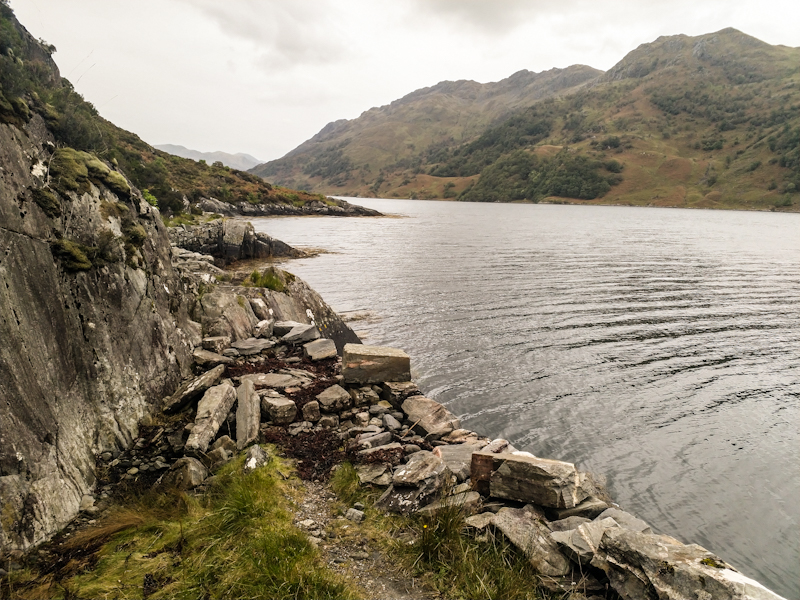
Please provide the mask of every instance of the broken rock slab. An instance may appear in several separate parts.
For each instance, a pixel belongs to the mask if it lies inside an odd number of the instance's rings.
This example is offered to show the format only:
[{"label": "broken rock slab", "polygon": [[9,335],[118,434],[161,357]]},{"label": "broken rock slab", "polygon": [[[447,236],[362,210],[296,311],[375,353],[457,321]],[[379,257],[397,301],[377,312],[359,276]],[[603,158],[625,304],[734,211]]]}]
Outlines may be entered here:
[{"label": "broken rock slab", "polygon": [[351,384],[370,384],[374,383],[410,381],[410,357],[401,350],[389,347],[371,346],[353,343],[344,345],[342,368],[342,374],[345,382]]},{"label": "broken rock slab", "polygon": [[307,325],[301,324],[296,326],[280,338],[284,342],[294,344],[301,344],[319,339],[321,335],[316,325],[312,324]]},{"label": "broken rock slab", "polygon": [[651,527],[644,521],[627,512],[617,508],[612,507],[605,510],[594,520],[596,521],[611,518],[622,528],[645,534],[653,533]]},{"label": "broken rock slab", "polygon": [[175,462],[169,470],[159,479],[159,485],[169,488],[174,488],[182,491],[186,491],[194,488],[201,484],[208,476],[208,471],[204,465],[198,460],[192,457],[183,457]]},{"label": "broken rock slab", "polygon": [[210,337],[202,338],[202,345],[203,349],[213,352],[217,354],[222,354],[223,350],[229,347],[231,343],[231,339],[230,336],[214,336]]},{"label": "broken rock slab", "polygon": [[556,520],[562,520],[571,517],[582,517],[588,519],[594,519],[610,507],[605,501],[593,496],[589,496],[577,505],[571,508],[565,509],[553,509],[553,515]]},{"label": "broken rock slab", "polygon": [[577,528],[564,531],[553,531],[550,536],[559,546],[565,554],[581,565],[588,566],[596,554],[603,535],[608,528],[620,527],[612,517],[581,524]]},{"label": "broken rock slab", "polygon": [[469,491],[448,496],[435,501],[419,509],[416,513],[423,516],[432,516],[443,509],[448,508],[457,508],[466,516],[472,515],[479,509],[481,502],[481,495],[473,491]]},{"label": "broken rock slab", "polygon": [[232,363],[234,359],[200,348],[196,348],[193,352],[193,356],[194,362],[202,367],[211,368],[220,365],[224,365]]},{"label": "broken rock slab", "polygon": [[238,351],[239,355],[244,356],[250,356],[259,354],[265,350],[269,349],[275,346],[275,342],[270,340],[252,337],[247,339],[237,341],[232,343],[231,347]]},{"label": "broken rock slab", "polygon": [[236,399],[236,395],[233,386],[226,380],[221,384],[208,389],[198,404],[197,414],[194,426],[185,445],[185,452],[189,455],[201,455],[207,451],[209,445],[216,435],[221,425],[226,419]]},{"label": "broken rock slab", "polygon": [[256,441],[258,436],[261,417],[260,404],[260,399],[251,380],[246,380],[241,384],[237,390],[236,435],[236,444],[239,451]]},{"label": "broken rock slab", "polygon": [[440,456],[449,469],[456,477],[460,483],[470,478],[470,472],[473,452],[480,451],[483,445],[481,444],[458,444],[454,445],[439,446],[433,450],[434,454]]},{"label": "broken rock slab", "polygon": [[384,382],[381,387],[381,391],[380,398],[387,401],[395,408],[400,408],[404,400],[411,396],[421,395],[420,391],[417,385],[410,381],[403,381],[399,382]]},{"label": "broken rock slab", "polygon": [[197,377],[182,384],[176,392],[171,396],[164,399],[163,404],[163,410],[167,413],[174,413],[179,411],[196,398],[200,397],[209,388],[216,385],[220,380],[225,371],[225,365],[219,365],[213,369]]},{"label": "broken rock slab", "polygon": [[622,528],[607,529],[601,540],[598,553],[591,564],[605,572],[614,590],[625,600],[682,600],[690,598],[700,600],[785,600],[757,582],[743,575],[725,563],[720,558],[698,545],[685,545],[668,536],[640,533]]},{"label": "broken rock slab", "polygon": [[277,425],[290,424],[294,421],[297,415],[297,407],[294,401],[282,396],[275,397],[263,396],[262,401],[266,407],[272,422]]},{"label": "broken rock slab", "polygon": [[314,361],[324,360],[331,358],[335,358],[338,356],[335,343],[333,340],[327,339],[320,339],[307,343],[303,347],[304,355]]},{"label": "broken rock slab", "polygon": [[547,576],[556,577],[565,575],[570,571],[571,567],[569,559],[561,553],[555,541],[551,539],[549,528],[530,511],[525,509],[503,508],[492,518],[492,525],[503,533],[508,540],[524,553],[533,567],[540,573]]},{"label": "broken rock slab", "polygon": [[273,326],[273,336],[281,337],[289,333],[293,329],[298,326],[305,325],[295,321],[276,321]]},{"label": "broken rock slab", "polygon": [[415,431],[429,439],[438,439],[456,429],[461,428],[459,419],[439,403],[423,396],[414,396],[406,399],[402,405],[402,409],[414,426]]},{"label": "broken rock slab", "polygon": [[258,388],[265,388],[284,389],[288,387],[301,387],[309,384],[312,380],[285,373],[264,373],[260,374],[252,374],[240,376],[239,381],[242,383],[249,380]]},{"label": "broken rock slab", "polygon": [[270,319],[261,319],[256,325],[253,330],[253,337],[258,338],[262,338],[266,339],[270,338],[273,334],[274,320]]},{"label": "broken rock slab", "polygon": [[338,385],[333,385],[316,396],[318,403],[319,401],[320,409],[324,412],[338,412],[350,407],[352,403],[352,399],[350,395],[345,389]]},{"label": "broken rock slab", "polygon": [[357,466],[356,470],[361,484],[371,484],[384,487],[391,484],[392,476],[390,465],[382,464],[363,464]]}]

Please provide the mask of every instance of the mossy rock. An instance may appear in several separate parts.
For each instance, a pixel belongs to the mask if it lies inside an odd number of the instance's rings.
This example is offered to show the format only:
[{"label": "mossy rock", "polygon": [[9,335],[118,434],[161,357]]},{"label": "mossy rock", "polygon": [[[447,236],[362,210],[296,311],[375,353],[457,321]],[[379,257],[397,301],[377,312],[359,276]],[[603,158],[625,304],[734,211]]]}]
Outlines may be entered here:
[{"label": "mossy rock", "polygon": [[141,247],[147,238],[147,232],[142,225],[131,222],[123,225],[123,230],[126,242],[135,247]]},{"label": "mossy rock", "polygon": [[117,172],[109,170],[108,172],[102,180],[109,189],[118,195],[130,196],[131,190],[130,186],[124,176]]},{"label": "mossy rock", "polygon": [[56,194],[49,188],[30,188],[32,198],[48,217],[53,218],[59,217],[62,213],[60,200]]},{"label": "mossy rock", "polygon": [[295,276],[290,273],[274,267],[270,267],[260,272],[255,269],[243,283],[243,285],[248,286],[264,288],[279,292],[284,292],[287,286],[295,280]]},{"label": "mossy rock", "polygon": [[89,155],[85,162],[88,172],[90,178],[102,180],[109,174],[110,170],[108,166],[96,157]]},{"label": "mossy rock", "polygon": [[93,266],[86,254],[83,247],[79,243],[64,239],[51,242],[51,250],[53,254],[62,264],[66,270],[77,272],[90,270]]},{"label": "mossy rock", "polygon": [[78,192],[88,191],[88,177],[89,173],[86,163],[88,157],[92,157],[86,153],[77,151],[71,148],[60,148],[54,154],[50,166],[50,172],[51,176],[54,180],[55,187],[59,190]]},{"label": "mossy rock", "polygon": [[15,113],[26,122],[30,120],[32,115],[31,111],[26,101],[20,97],[15,98],[11,98],[10,102],[13,107]]}]

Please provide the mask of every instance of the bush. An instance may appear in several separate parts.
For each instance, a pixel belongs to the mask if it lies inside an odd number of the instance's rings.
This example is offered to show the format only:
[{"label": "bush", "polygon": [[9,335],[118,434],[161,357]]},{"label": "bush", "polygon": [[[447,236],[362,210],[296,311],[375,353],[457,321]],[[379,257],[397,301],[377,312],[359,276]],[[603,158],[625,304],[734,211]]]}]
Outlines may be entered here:
[{"label": "bush", "polygon": [[51,250],[53,254],[62,264],[66,270],[76,272],[89,270],[94,266],[85,253],[86,248],[75,242],[64,239],[51,242]]}]

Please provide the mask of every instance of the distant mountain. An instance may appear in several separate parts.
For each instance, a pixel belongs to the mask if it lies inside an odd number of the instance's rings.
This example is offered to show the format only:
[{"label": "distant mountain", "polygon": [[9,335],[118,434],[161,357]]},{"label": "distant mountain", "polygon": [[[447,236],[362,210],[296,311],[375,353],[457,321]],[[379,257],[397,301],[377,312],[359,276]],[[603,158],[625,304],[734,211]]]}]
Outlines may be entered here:
[{"label": "distant mountain", "polygon": [[260,160],[246,153],[241,153],[231,154],[219,151],[213,152],[202,152],[190,149],[180,145],[166,144],[153,146],[157,149],[183,158],[191,159],[197,161],[204,160],[209,164],[216,162],[220,162],[226,166],[240,170],[246,171],[261,163]]},{"label": "distant mountain", "polygon": [[724,208],[800,210],[800,49],[766,44],[733,28],[695,37],[680,35],[663,37],[635,49],[606,73],[581,66],[535,74],[524,71],[498,83],[446,82],[413,93],[385,107],[371,109],[356,120],[334,122],[286,156],[250,170],[269,181],[332,194],[388,197],[453,198],[469,201],[543,201]]}]

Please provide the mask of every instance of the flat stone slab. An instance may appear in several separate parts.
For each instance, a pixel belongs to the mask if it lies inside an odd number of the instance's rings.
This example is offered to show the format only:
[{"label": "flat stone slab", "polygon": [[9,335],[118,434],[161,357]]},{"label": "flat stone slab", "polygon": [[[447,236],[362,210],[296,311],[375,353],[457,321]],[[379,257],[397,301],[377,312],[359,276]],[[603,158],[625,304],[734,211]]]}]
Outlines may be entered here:
[{"label": "flat stone slab", "polygon": [[318,403],[319,401],[320,409],[324,412],[337,412],[350,407],[352,404],[352,399],[350,395],[345,389],[338,385],[333,385],[316,396]]},{"label": "flat stone slab", "polygon": [[365,384],[410,381],[410,357],[403,351],[395,348],[354,344],[345,344],[343,352],[342,375],[346,383],[355,384]]},{"label": "flat stone slab", "polygon": [[455,507],[459,508],[465,516],[474,514],[480,506],[481,502],[481,496],[477,492],[469,491],[449,496],[433,502],[419,509],[416,513],[423,516],[432,516],[443,509]]},{"label": "flat stone slab", "polygon": [[194,399],[199,397],[209,388],[217,384],[220,380],[225,371],[225,365],[219,365],[213,369],[191,380],[183,383],[173,395],[164,399],[163,404],[163,408],[164,412],[171,413],[177,412],[190,403]]},{"label": "flat stone slab", "polygon": [[232,342],[231,347],[237,350],[241,356],[248,356],[260,354],[262,352],[275,346],[275,342],[267,339],[253,338]]},{"label": "flat stone slab", "polygon": [[225,348],[229,347],[231,343],[231,339],[230,336],[213,336],[209,337],[203,338],[202,343],[203,350],[204,349],[217,354],[221,354]]},{"label": "flat stone slab", "polygon": [[335,358],[338,356],[335,343],[333,340],[327,339],[319,339],[308,343],[303,346],[304,355],[313,361],[317,361],[331,358]]},{"label": "flat stone slab", "polygon": [[237,449],[241,450],[256,441],[258,436],[261,417],[260,404],[260,399],[254,388],[252,381],[247,380],[242,383],[237,390],[236,433],[236,441]]},{"label": "flat stone slab", "polygon": [[596,517],[595,521],[599,521],[604,519],[611,518],[622,528],[645,534],[653,533],[651,527],[644,521],[627,512],[617,508],[611,507],[602,512]]},{"label": "flat stone slab", "polygon": [[258,388],[266,387],[276,389],[284,389],[288,387],[299,387],[309,383],[311,380],[284,373],[268,373],[266,374],[252,374],[240,376],[239,381],[242,383],[249,380]]},{"label": "flat stone slab", "polygon": [[602,500],[593,496],[589,496],[574,507],[566,509],[559,509],[554,511],[557,520],[561,520],[570,517],[583,517],[589,519],[593,519],[597,517],[602,513],[609,508],[608,504]]},{"label": "flat stone slab", "polygon": [[398,467],[393,474],[392,482],[394,486],[411,487],[426,487],[437,492],[451,475],[450,471],[441,459],[430,451],[420,451],[409,456],[407,463]]},{"label": "flat stone slab", "polygon": [[470,472],[473,452],[480,451],[483,446],[482,444],[458,444],[452,445],[440,446],[434,449],[434,454],[439,455],[450,470],[457,478],[460,483],[470,478]]},{"label": "flat stone slab", "polygon": [[226,418],[236,399],[236,394],[232,385],[227,381],[219,385],[208,389],[198,404],[197,414],[194,427],[191,432],[185,446],[185,452],[190,455],[195,454],[202,454],[206,452],[209,445],[216,435],[222,423]]},{"label": "flat stone slab", "polygon": [[304,324],[294,321],[276,321],[273,326],[273,336],[281,337],[287,334],[296,327]]},{"label": "flat stone slab", "polygon": [[361,450],[358,451],[358,455],[365,458],[382,452],[398,450],[402,450],[402,445],[397,442],[393,442],[383,446],[378,446],[373,448]]},{"label": "flat stone slab", "polygon": [[381,486],[387,486],[391,484],[392,475],[390,466],[383,464],[365,464],[355,467],[361,484],[371,484]]},{"label": "flat stone slab", "polygon": [[531,513],[525,509],[503,508],[492,518],[492,525],[501,531],[508,540],[524,553],[533,567],[543,575],[554,577],[566,575],[571,568],[569,559],[561,553],[555,541],[551,539],[549,528]]},{"label": "flat stone slab", "polygon": [[201,366],[208,367],[213,367],[233,363],[232,359],[216,353],[200,348],[196,348],[193,352],[193,358],[195,363]]},{"label": "flat stone slab", "polygon": [[492,512],[485,512],[470,516],[465,519],[465,524],[468,526],[482,531],[491,525],[492,521],[496,514]]},{"label": "flat stone slab", "polygon": [[461,428],[459,419],[439,403],[423,396],[414,396],[408,398],[403,402],[402,409],[414,426],[414,430],[420,434],[430,439],[438,439],[456,429]]},{"label": "flat stone slab", "polygon": [[393,434],[389,432],[382,432],[368,437],[364,436],[360,437],[358,442],[361,449],[366,449],[373,448],[391,443],[393,438]]},{"label": "flat stone slab", "polygon": [[310,324],[308,325],[302,324],[296,326],[280,338],[285,343],[299,344],[319,339],[321,335],[316,325]]}]

